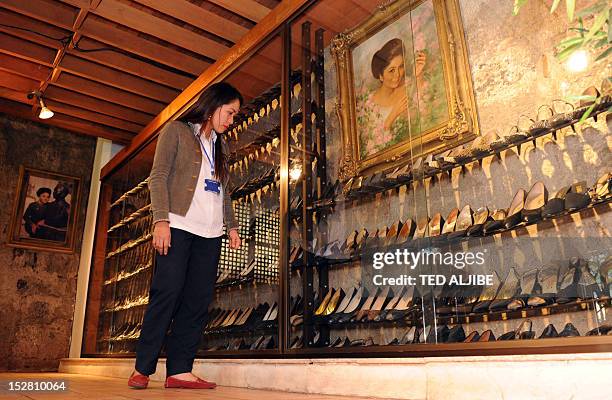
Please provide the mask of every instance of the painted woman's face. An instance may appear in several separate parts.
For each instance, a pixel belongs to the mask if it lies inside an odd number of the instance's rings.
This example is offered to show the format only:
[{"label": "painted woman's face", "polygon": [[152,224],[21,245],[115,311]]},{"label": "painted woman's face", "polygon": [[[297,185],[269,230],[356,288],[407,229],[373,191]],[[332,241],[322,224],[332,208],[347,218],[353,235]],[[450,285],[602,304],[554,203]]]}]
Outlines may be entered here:
[{"label": "painted woman's face", "polygon": [[381,77],[382,85],[391,89],[395,89],[400,86],[404,82],[405,74],[404,65],[404,61],[402,56],[399,55],[394,57],[384,70]]},{"label": "painted woman's face", "polygon": [[39,202],[44,204],[49,202],[50,196],[47,192],[43,192],[39,197]]}]

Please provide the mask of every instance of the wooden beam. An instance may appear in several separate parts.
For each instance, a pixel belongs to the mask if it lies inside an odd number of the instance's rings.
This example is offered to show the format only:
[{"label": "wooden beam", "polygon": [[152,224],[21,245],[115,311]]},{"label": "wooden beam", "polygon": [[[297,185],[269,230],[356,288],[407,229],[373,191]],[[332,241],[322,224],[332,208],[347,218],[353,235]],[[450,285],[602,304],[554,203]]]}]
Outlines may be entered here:
[{"label": "wooden beam", "polygon": [[83,35],[85,35],[96,40],[141,56],[186,72],[195,75],[199,75],[210,66],[209,62],[200,60],[178,51],[150,41],[133,33],[119,30],[95,18],[88,18],[83,25],[82,30]]},{"label": "wooden beam", "polygon": [[129,132],[136,133],[140,131],[143,126],[134,123],[109,116],[92,111],[69,105],[50,99],[45,99],[45,103],[52,111],[86,120],[93,123],[105,125],[113,128],[117,128]]},{"label": "wooden beam", "polygon": [[142,4],[172,17],[185,22],[198,28],[209,32],[231,42],[236,42],[250,30],[243,26],[225,18],[213,12],[204,9],[197,5],[185,0],[177,0],[170,2],[166,0],[133,0],[138,3]]},{"label": "wooden beam", "polygon": [[[194,78],[178,74],[117,52],[104,51],[86,52],[70,49],[67,53],[76,55],[80,58],[96,62],[133,75],[176,89],[184,89]],[[4,9],[0,9],[0,19],[4,24],[16,26],[53,37],[63,37],[68,35],[68,31]],[[24,39],[56,49],[60,46],[57,41],[23,30],[0,26],[0,30],[8,33],[13,36]],[[86,49],[100,49],[109,45],[87,38],[82,38],[79,45]]]},{"label": "wooden beam", "polygon": [[0,52],[47,66],[51,66],[55,55],[55,51],[43,46],[32,43],[0,32],[0,43],[3,43],[0,47]]},{"label": "wooden beam", "polygon": [[48,0],[30,0],[26,1],[20,0],[2,0],[1,5],[2,7],[13,11],[48,23],[68,30],[72,29],[73,23],[77,15],[79,10],[56,1]]},{"label": "wooden beam", "polygon": [[219,58],[228,51],[228,47],[216,41],[200,35],[192,31],[179,26],[173,23],[157,17],[145,11],[137,9],[128,5],[115,0],[104,0],[100,4],[93,12],[97,15],[112,21],[158,38],[183,48],[205,56],[215,60]]},{"label": "wooden beam", "polygon": [[270,9],[254,0],[209,0],[209,1],[246,18],[252,21],[257,22],[261,21],[270,11]]},{"label": "wooden beam", "polygon": [[105,165],[101,172],[101,178],[106,177],[127,159],[131,155],[147,144],[156,137],[158,130],[167,122],[173,119],[189,106],[199,95],[203,89],[207,87],[216,80],[224,78],[234,70],[238,69],[244,61],[254,53],[258,45],[275,31],[288,19],[301,10],[303,6],[312,0],[286,0],[281,3],[242,38],[239,42],[234,45],[230,51],[218,60],[202,74],[144,128],[130,143],[130,145],[123,149]]},{"label": "wooden beam", "polygon": [[63,73],[60,77],[53,85],[61,87],[75,91],[119,105],[137,110],[153,115],[157,114],[164,108],[164,104],[118,89],[87,79],[67,73]]},{"label": "wooden beam", "polygon": [[39,82],[36,80],[26,78],[0,69],[0,86],[22,92],[26,93],[37,89]]},{"label": "wooden beam", "polygon": [[37,63],[25,60],[17,57],[2,53],[0,53],[0,69],[19,75],[38,80],[46,79],[50,72],[50,68]]},{"label": "wooden beam", "polygon": [[[111,127],[118,128],[130,132],[137,133],[143,126],[116,118],[76,107],[45,98],[45,103],[51,110],[65,115],[72,116],[95,123],[97,123]],[[21,103],[31,105],[35,104],[35,99],[27,99],[27,92],[16,91],[8,88],[0,87],[0,97]]]},{"label": "wooden beam", "polygon": [[132,136],[129,132],[108,128],[85,121],[78,118],[67,116],[57,113],[51,118],[46,120],[41,120],[31,114],[31,108],[27,105],[21,104],[10,100],[0,99],[0,112],[10,115],[16,116],[43,124],[60,127],[66,129],[91,136],[102,137],[120,143],[128,143]]},{"label": "wooden beam", "polygon": [[153,118],[148,114],[144,113],[109,102],[68,90],[55,86],[50,86],[45,93],[45,98],[56,100],[63,103],[73,105],[78,107],[95,111],[100,113],[136,123],[142,125],[146,125]]},{"label": "wooden beam", "polygon": [[31,106],[35,99],[28,99],[26,92],[19,91],[8,88],[2,87],[0,85],[0,97],[11,100],[17,102],[27,104]]},{"label": "wooden beam", "polygon": [[66,54],[59,68],[75,75],[100,82],[113,87],[124,90],[155,100],[165,103],[168,103],[177,96],[181,92],[129,74],[88,61],[70,54]]},{"label": "wooden beam", "polygon": [[[144,61],[136,59],[120,53],[108,51],[84,52],[71,49],[68,54],[73,54],[81,58],[101,64],[148,80],[157,83],[176,89],[182,90],[192,82],[194,78],[182,75],[150,64]],[[97,49],[108,46],[104,44],[84,37],[79,44],[83,49]]]}]

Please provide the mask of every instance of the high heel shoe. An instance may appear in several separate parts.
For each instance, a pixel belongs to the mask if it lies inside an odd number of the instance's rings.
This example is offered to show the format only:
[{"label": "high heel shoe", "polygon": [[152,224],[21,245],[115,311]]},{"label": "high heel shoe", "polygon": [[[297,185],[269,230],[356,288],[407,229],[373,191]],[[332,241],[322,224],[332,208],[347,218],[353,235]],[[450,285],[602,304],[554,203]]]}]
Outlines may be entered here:
[{"label": "high heel shoe", "polygon": [[494,311],[499,310],[506,309],[509,304],[520,294],[520,280],[518,274],[513,266],[509,271],[495,298],[491,303],[488,310]]},{"label": "high heel shoe", "polygon": [[480,337],[480,333],[479,335],[478,331],[472,331],[464,340],[463,342],[466,343],[471,343],[479,341]]},{"label": "high heel shoe", "polygon": [[524,209],[526,190],[520,189],[515,195],[508,209],[507,217],[504,220],[504,226],[507,230],[512,228],[521,222],[522,210]]},{"label": "high heel shoe", "polygon": [[565,196],[565,203],[564,201],[565,210],[569,211],[573,211],[581,209],[589,205],[591,201],[586,185],[586,181],[580,181],[582,182],[575,183],[571,186],[569,192]]},{"label": "high heel shoe", "polygon": [[495,233],[503,229],[505,225],[505,222],[507,214],[505,210],[501,209],[497,209],[490,213],[490,218],[485,222],[483,226],[482,231],[484,235],[490,235]]},{"label": "high heel shoe", "polygon": [[395,243],[396,245],[400,245],[406,242],[412,238],[414,234],[416,229],[416,225],[414,221],[409,217],[403,224],[397,236]]},{"label": "high heel shoe", "polygon": [[386,314],[385,319],[389,321],[397,321],[403,319],[410,313],[413,308],[413,304],[414,286],[408,286],[404,294],[398,302],[393,309],[389,310]]},{"label": "high heel shoe", "polygon": [[552,338],[559,337],[559,335],[554,325],[550,324],[545,327],[545,328],[542,333],[539,337],[539,339],[548,338]]},{"label": "high heel shoe", "polygon": [[553,265],[547,265],[538,270],[537,276],[537,280],[528,298],[527,302],[528,306],[534,307],[546,305],[554,303],[557,295],[558,267]]},{"label": "high heel shoe", "polygon": [[398,344],[402,345],[411,344],[414,342],[416,330],[416,327],[412,326],[408,330],[401,339],[400,339]]},{"label": "high heel shoe", "polygon": [[596,182],[593,188],[591,196],[593,202],[597,204],[608,200],[612,194],[612,173],[609,172],[602,175]]},{"label": "high heel shoe", "polygon": [[[374,302],[370,308],[365,314],[361,320],[366,321],[373,321],[382,311],[384,307],[393,297],[393,293],[389,286],[383,289],[378,297]],[[356,321],[360,321],[360,320],[356,318]]]},{"label": "high heel shoe", "polygon": [[375,322],[379,322],[386,319],[387,314],[393,309],[397,306],[398,303],[401,299],[406,288],[404,286],[397,295],[387,302],[382,311],[376,315],[371,319]]},{"label": "high heel shoe", "polygon": [[[535,337],[535,333],[532,329],[532,321],[528,319],[520,324],[516,329],[516,330],[508,332],[500,336],[497,340],[500,341],[511,340],[528,339],[532,339]],[[528,325],[528,329],[526,331],[525,329]]]},{"label": "high heel shoe", "polygon": [[454,327],[449,330],[448,338],[447,338],[446,342],[449,343],[456,343],[463,342],[467,339],[466,338],[465,332],[462,326],[463,325],[455,325]]},{"label": "high heel shoe", "polygon": [[572,323],[567,323],[564,328],[558,335],[560,337],[579,337],[580,335],[579,331],[578,331]]},{"label": "high heel shoe", "polygon": [[331,298],[329,302],[326,306],[325,309],[321,315],[323,316],[327,316],[333,313],[336,309],[339,303],[344,297],[345,296],[344,292],[342,288],[341,288],[337,290]]},{"label": "high heel shoe", "polygon": [[432,325],[430,329],[425,342],[428,343],[446,343],[448,340],[450,329],[445,325],[441,325],[435,331]]},{"label": "high heel shoe", "polygon": [[353,287],[348,291],[345,294],[342,300],[338,305],[334,312],[328,317],[326,323],[330,323],[342,313],[345,311],[353,299],[353,298],[358,291],[358,289]]},{"label": "high heel shoe", "polygon": [[481,334],[478,340],[478,342],[485,342],[496,341],[496,338],[492,331],[493,330],[488,329]]},{"label": "high heel shoe", "polygon": [[520,279],[520,284],[521,292],[519,296],[513,300],[508,304],[507,309],[512,310],[516,310],[524,307],[530,295],[534,292],[535,286],[537,283],[537,276],[539,271],[536,267],[523,273]]},{"label": "high heel shoe", "polygon": [[442,230],[442,228],[445,222],[440,213],[436,213],[431,219],[429,223],[429,228],[428,226],[429,233],[428,237],[434,238],[440,235]]},{"label": "high heel shoe", "polygon": [[481,207],[477,209],[473,216],[473,223],[466,231],[466,236],[470,237],[475,236],[481,235],[483,231],[484,224],[493,218],[489,218],[489,210],[487,206]]},{"label": "high heel shoe", "polygon": [[414,236],[415,239],[420,239],[424,238],[429,235],[428,234],[429,218],[426,216],[422,216],[424,217],[419,218]]},{"label": "high heel shoe", "polygon": [[349,303],[344,311],[332,316],[329,321],[330,324],[337,324],[346,323],[350,321],[357,313],[361,308],[366,307],[368,310],[375,296],[369,296],[368,290],[364,287],[360,287],[355,294]]},{"label": "high heel shoe", "polygon": [[523,220],[529,223],[537,221],[541,219],[542,209],[548,201],[548,190],[541,181],[537,181],[532,187],[526,196],[524,206],[521,212]]},{"label": "high heel shoe", "polygon": [[326,309],[329,302],[334,294],[334,290],[332,287],[327,293],[320,303],[318,308],[315,310],[314,314],[315,316],[322,315]]},{"label": "high heel shoe", "polygon": [[557,191],[555,195],[547,201],[545,205],[542,207],[541,214],[543,218],[550,218],[555,216],[561,213],[565,210],[565,200],[566,196],[570,189],[570,186],[566,186]]},{"label": "high heel shoe", "polygon": [[458,208],[453,208],[448,215],[444,224],[440,235],[448,238],[450,234],[454,233],[457,223],[458,217],[460,212]]},{"label": "high heel shoe", "polygon": [[456,223],[454,227],[454,231],[448,234],[448,239],[452,240],[456,238],[465,236],[469,228],[473,226],[474,222],[472,209],[471,209],[470,205],[465,205],[461,210],[458,215],[456,219]]},{"label": "high heel shoe", "polygon": [[385,247],[388,247],[394,244],[395,244],[400,228],[401,229],[402,225],[401,221],[397,221],[390,226],[387,232],[387,233],[384,244]]},{"label": "high heel shoe", "polygon": [[491,303],[495,298],[502,284],[496,271],[492,274],[495,281],[493,285],[485,286],[484,290],[480,296],[478,302],[474,306],[472,311],[476,313],[484,312],[488,310]]}]

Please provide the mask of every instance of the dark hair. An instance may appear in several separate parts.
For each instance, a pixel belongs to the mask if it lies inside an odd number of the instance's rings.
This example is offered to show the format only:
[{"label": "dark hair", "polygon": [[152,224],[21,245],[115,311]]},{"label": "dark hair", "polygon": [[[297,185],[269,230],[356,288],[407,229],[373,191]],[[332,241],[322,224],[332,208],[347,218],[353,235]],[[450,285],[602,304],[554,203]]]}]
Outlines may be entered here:
[{"label": "dark hair", "polygon": [[43,193],[47,193],[50,196],[52,192],[53,191],[49,188],[45,187],[42,187],[37,190],[36,194],[39,198]]},{"label": "dark hair", "polygon": [[380,79],[380,77],[383,73],[385,68],[390,64],[391,60],[397,56],[403,56],[404,52],[404,48],[402,40],[398,38],[395,38],[390,40],[379,50],[373,55],[371,63],[371,70],[373,75],[376,79]]},{"label": "dark hair", "polygon": [[[244,99],[238,90],[228,83],[224,82],[220,82],[212,85],[205,90],[198,99],[179,119],[179,121],[196,124],[202,124],[203,128],[205,123],[214,113],[219,108],[236,100],[242,105]],[[228,155],[223,153],[222,135],[218,135],[215,144],[215,177],[223,182],[228,176],[227,158]]]}]

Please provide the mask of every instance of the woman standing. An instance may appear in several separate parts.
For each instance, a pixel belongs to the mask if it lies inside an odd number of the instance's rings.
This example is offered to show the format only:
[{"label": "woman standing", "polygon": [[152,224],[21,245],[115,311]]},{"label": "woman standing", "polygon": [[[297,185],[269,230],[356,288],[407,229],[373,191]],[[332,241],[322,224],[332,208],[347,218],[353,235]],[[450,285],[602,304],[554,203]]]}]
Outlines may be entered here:
[{"label": "woman standing", "polygon": [[228,83],[218,83],[209,87],[180,120],[167,123],[159,136],[149,183],[153,216],[153,246],[157,252],[154,277],[151,286],[148,305],[144,318],[137,350],[135,370],[127,383],[132,388],[147,388],[150,374],[155,372],[159,354],[169,327],[170,329],[166,342],[166,388],[212,389],[217,385],[194,376],[191,371],[214,290],[221,247],[224,222],[228,232],[230,248],[237,249],[241,243],[227,187],[228,175],[228,150],[222,135],[231,124],[243,101],[241,94]]}]

